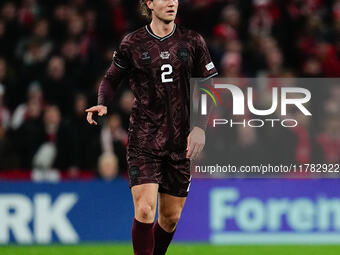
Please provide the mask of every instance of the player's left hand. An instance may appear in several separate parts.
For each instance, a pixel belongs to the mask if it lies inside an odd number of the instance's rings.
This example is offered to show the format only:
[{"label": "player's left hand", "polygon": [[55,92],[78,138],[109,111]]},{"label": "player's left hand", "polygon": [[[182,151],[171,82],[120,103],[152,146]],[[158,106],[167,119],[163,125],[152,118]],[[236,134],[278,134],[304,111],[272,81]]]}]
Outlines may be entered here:
[{"label": "player's left hand", "polygon": [[198,127],[194,127],[190,133],[187,140],[187,152],[186,157],[191,159],[192,160],[196,159],[203,148],[205,144],[205,131],[202,129]]}]

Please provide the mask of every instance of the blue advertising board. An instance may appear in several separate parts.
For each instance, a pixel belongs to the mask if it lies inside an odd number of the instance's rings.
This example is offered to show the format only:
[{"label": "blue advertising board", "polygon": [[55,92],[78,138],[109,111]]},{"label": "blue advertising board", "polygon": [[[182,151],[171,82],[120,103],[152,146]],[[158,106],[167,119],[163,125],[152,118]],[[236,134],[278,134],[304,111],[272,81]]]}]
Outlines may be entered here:
[{"label": "blue advertising board", "polygon": [[[188,199],[175,235],[175,241],[201,241],[221,244],[260,243],[264,244],[285,243],[316,243],[323,244],[340,243],[340,181],[336,179],[310,180],[228,179],[195,179],[192,184]],[[0,182],[0,244],[15,243],[26,244],[35,243],[44,244],[53,242],[70,243],[102,241],[129,241],[133,216],[133,208],[131,194],[128,184],[124,179],[111,182],[92,181],[88,182],[37,183],[25,182]]]},{"label": "blue advertising board", "polygon": [[296,243],[300,244],[309,243],[327,244],[332,243],[340,244],[340,181],[336,179],[308,180],[252,179],[242,179],[227,180],[196,180],[193,184],[182,216],[182,220],[176,234],[176,239],[183,241],[208,241],[219,244],[264,243],[272,244],[283,243]]},{"label": "blue advertising board", "polygon": [[125,241],[130,240],[130,236],[133,216],[133,207],[131,193],[126,180],[118,180],[111,182],[94,181],[92,182],[67,182],[51,184],[41,183],[19,182],[0,182],[0,243],[16,242],[21,243],[48,243],[52,242],[73,243],[84,241]]}]

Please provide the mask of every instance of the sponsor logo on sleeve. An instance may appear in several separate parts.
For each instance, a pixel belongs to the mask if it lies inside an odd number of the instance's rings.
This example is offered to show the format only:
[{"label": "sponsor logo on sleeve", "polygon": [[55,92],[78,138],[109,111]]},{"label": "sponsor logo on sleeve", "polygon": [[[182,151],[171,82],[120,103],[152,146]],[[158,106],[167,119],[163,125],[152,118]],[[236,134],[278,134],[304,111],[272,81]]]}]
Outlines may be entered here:
[{"label": "sponsor logo on sleeve", "polygon": [[214,66],[213,62],[211,62],[205,66],[207,70],[208,71],[209,71],[214,68]]}]

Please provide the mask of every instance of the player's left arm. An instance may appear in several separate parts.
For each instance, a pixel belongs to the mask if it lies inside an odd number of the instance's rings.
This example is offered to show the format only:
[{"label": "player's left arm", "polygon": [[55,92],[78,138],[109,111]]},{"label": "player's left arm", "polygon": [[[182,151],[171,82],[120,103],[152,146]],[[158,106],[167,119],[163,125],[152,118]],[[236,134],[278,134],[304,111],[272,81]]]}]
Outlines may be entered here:
[{"label": "player's left arm", "polygon": [[[196,42],[195,55],[194,77],[199,77],[201,78],[200,82],[209,82],[210,79],[218,74],[216,69],[213,63],[207,46],[205,41],[201,35],[197,34]],[[196,159],[205,146],[205,132],[209,117],[209,113],[205,116],[200,116],[197,118],[193,128],[190,133],[187,139],[187,158]]]}]

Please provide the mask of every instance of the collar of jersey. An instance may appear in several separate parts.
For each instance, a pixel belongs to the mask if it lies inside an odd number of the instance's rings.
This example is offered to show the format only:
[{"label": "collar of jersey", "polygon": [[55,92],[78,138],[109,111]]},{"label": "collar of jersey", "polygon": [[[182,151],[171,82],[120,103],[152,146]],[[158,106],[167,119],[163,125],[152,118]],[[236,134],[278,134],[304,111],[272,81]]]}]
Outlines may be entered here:
[{"label": "collar of jersey", "polygon": [[147,26],[146,24],[145,28],[148,33],[153,37],[161,41],[163,41],[172,36],[174,33],[176,29],[176,24],[174,24],[174,27],[172,32],[168,35],[164,37],[160,37],[154,34],[151,30],[148,24]]}]

